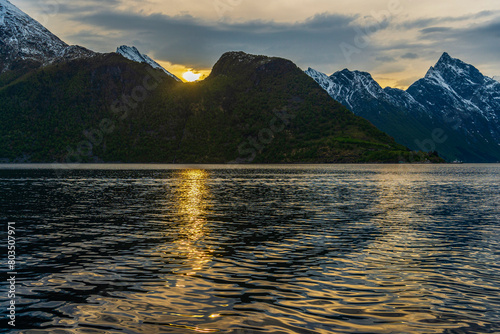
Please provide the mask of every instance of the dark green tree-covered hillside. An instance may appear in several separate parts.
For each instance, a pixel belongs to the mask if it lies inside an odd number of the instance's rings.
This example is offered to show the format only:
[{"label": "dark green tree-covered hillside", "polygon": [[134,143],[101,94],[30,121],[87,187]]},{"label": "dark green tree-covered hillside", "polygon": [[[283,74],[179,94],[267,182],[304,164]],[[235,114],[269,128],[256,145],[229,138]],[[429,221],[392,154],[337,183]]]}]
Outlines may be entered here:
[{"label": "dark green tree-covered hillside", "polygon": [[231,52],[223,55],[207,79],[197,83],[180,83],[145,64],[131,62],[116,54],[108,54],[35,69],[26,65],[0,75],[0,159],[5,162],[87,162],[202,163],[253,162],[269,163],[358,162],[441,161],[437,155],[411,152],[367,121],[355,115],[329,97],[325,91],[291,62],[284,59],[250,55],[240,52]]}]

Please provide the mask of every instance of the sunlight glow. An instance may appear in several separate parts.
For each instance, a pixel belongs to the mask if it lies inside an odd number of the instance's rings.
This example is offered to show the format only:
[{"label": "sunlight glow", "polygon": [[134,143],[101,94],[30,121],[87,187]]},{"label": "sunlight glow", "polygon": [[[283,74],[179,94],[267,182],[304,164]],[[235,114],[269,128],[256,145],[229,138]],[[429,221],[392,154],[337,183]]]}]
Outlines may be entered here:
[{"label": "sunlight glow", "polygon": [[194,73],[190,70],[183,74],[183,78],[187,81],[189,82],[193,82],[199,80],[202,74],[200,73]]},{"label": "sunlight glow", "polygon": [[182,224],[179,235],[179,239],[175,242],[180,252],[186,259],[186,275],[193,275],[204,267],[212,258],[212,251],[209,246],[203,247],[203,241],[208,238],[209,230],[206,226],[206,215],[209,209],[208,198],[210,194],[207,186],[207,182],[209,174],[204,170],[190,169],[181,171],[177,174],[179,182],[177,190],[177,200],[179,217]]}]

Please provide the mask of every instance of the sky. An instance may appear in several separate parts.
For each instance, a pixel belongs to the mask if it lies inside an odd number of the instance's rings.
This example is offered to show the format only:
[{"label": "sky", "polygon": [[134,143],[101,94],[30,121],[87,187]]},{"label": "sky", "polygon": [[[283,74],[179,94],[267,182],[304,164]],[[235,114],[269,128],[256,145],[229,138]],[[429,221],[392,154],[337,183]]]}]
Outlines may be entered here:
[{"label": "sky", "polygon": [[369,72],[383,86],[405,88],[423,76],[445,51],[451,55],[475,66],[484,74],[491,77],[500,75],[500,1],[496,0],[423,0],[417,1],[403,0],[190,0],[9,0],[37,20],[68,44],[77,44],[99,52],[114,52],[119,45],[136,46],[141,52],[147,54],[180,78],[188,69],[206,76],[223,53],[229,51],[243,51],[248,53],[282,57],[291,60],[304,70],[310,67],[329,75],[344,68]]}]

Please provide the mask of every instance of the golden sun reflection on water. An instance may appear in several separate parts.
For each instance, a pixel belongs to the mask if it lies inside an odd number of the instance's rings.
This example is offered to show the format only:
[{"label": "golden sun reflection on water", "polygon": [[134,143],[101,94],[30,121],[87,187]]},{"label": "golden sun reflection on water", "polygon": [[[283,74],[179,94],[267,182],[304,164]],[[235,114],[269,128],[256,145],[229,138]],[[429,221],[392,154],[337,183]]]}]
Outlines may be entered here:
[{"label": "golden sun reflection on water", "polygon": [[[63,236],[64,243],[44,255],[46,261],[57,263],[54,271],[31,283],[33,310],[56,310],[48,326],[57,327],[66,333],[83,333],[79,329],[99,331],[106,328],[124,332],[151,333],[250,333],[256,330],[269,333],[428,333],[467,332],[472,324],[487,331],[497,313],[492,295],[499,289],[491,245],[472,235],[478,231],[474,224],[455,225],[440,212],[458,197],[447,196],[452,179],[426,172],[433,167],[404,165],[361,166],[352,173],[345,173],[351,166],[336,167],[331,173],[320,174],[316,171],[294,174],[259,172],[237,174],[197,169],[157,172],[163,177],[130,186],[135,191],[142,186],[153,190],[138,203],[119,196],[113,204],[123,208],[124,222],[103,219],[90,226],[80,222],[80,229],[53,229],[53,238]],[[498,228],[487,223],[479,230],[488,233],[490,244],[497,243]],[[75,243],[75,231],[81,235],[91,232],[97,238]],[[115,194],[130,184],[129,179],[123,179]],[[33,300],[43,293],[48,294],[47,301]],[[465,200],[457,205],[467,206]]]},{"label": "golden sun reflection on water", "polygon": [[176,242],[180,253],[186,257],[192,274],[202,269],[211,259],[211,251],[203,249],[199,245],[209,232],[206,227],[206,214],[209,208],[208,199],[210,195],[206,184],[209,175],[207,171],[195,169],[181,170],[177,175],[178,183],[177,190],[175,194],[177,210],[181,223],[179,238]]}]

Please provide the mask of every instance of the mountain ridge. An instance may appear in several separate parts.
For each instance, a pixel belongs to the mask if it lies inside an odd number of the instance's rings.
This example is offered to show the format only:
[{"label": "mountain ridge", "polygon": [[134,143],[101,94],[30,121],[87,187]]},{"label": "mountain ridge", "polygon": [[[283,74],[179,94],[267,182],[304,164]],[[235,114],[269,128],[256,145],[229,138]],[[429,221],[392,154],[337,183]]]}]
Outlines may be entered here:
[{"label": "mountain ridge", "polygon": [[[215,71],[205,80],[192,84],[180,83],[160,70],[155,70],[145,63],[132,62],[115,53],[46,66],[26,75],[23,79],[0,88],[0,157],[4,161],[49,162],[226,163],[302,163],[407,162],[442,161],[436,155],[412,152],[362,118],[355,115],[329,97],[327,93],[292,62],[286,59],[235,53],[225,53],[214,66]],[[150,89],[138,85],[145,82]]]},{"label": "mountain ridge", "polygon": [[82,57],[91,57],[96,55],[96,53],[81,46],[69,45],[64,42],[35,20],[7,0],[0,0],[0,73],[4,72],[9,69],[19,60],[29,60],[38,63],[40,66],[45,65],[58,61],[62,61],[74,59]]},{"label": "mountain ridge", "polygon": [[333,99],[313,80],[288,59],[254,55],[241,52],[227,52],[220,57],[207,79],[193,84],[182,84],[150,58],[142,54],[135,48],[119,48],[129,59],[118,53],[100,54],[94,52],[70,54],[79,47],[70,47],[38,23],[5,0],[0,0],[2,5],[2,21],[9,24],[0,27],[3,51],[13,61],[1,63],[5,70],[0,75],[0,160],[10,162],[111,162],[216,163],[242,162],[275,163],[417,162],[442,161],[437,155],[411,151],[361,117],[355,115]]},{"label": "mountain ridge", "polygon": [[155,61],[147,55],[142,53],[134,46],[130,47],[130,46],[123,45],[118,47],[116,51],[119,54],[130,60],[140,63],[145,63],[149,65],[155,69],[160,69],[168,75],[172,77],[177,81],[181,82],[181,80],[177,77],[168,71]]},{"label": "mountain ridge", "polygon": [[[369,120],[378,127],[412,149],[423,149],[431,152],[436,149],[450,161],[457,160],[475,162],[495,162],[500,160],[500,123],[500,86],[498,82],[481,74],[475,67],[451,56],[445,52],[434,66],[430,67],[425,76],[409,86],[406,91],[387,87],[383,90],[367,72],[343,70],[328,76],[312,69],[304,71],[327,91],[329,95],[351,109],[356,114]],[[433,140],[433,130],[445,133],[446,140]],[[351,80],[344,80],[347,76]]]}]

